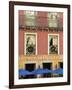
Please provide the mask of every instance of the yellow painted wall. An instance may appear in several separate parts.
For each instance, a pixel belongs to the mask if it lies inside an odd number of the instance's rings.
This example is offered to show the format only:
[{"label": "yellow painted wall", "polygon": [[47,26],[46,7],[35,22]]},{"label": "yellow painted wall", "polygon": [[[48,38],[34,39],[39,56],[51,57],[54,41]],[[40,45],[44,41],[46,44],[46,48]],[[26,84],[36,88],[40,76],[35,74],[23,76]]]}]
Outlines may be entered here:
[{"label": "yellow painted wall", "polygon": [[39,64],[41,69],[43,67],[42,63],[45,62],[51,62],[52,64],[52,69],[55,69],[57,64],[57,69],[59,66],[58,62],[59,64],[59,62],[63,62],[63,56],[61,55],[36,55],[38,56],[35,55],[31,56],[27,56],[21,55],[19,59],[19,69],[25,69],[25,64],[30,63],[36,63],[36,68],[38,68]]}]

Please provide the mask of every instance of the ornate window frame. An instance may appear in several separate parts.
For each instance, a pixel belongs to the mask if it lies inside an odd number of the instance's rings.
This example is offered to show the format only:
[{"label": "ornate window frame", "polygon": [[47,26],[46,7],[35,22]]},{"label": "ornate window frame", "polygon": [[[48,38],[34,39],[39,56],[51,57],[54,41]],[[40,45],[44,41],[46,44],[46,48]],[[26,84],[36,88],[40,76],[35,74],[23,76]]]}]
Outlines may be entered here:
[{"label": "ornate window frame", "polygon": [[24,55],[26,55],[26,36],[27,34],[34,35],[36,36],[36,54],[34,55],[37,55],[37,37],[37,33],[25,32],[24,35],[24,42],[25,40],[24,45]]},{"label": "ornate window frame", "polygon": [[60,46],[59,43],[59,34],[48,34],[48,55],[52,55],[50,54],[49,53],[49,37],[50,35],[54,35],[58,36],[58,54],[57,54],[58,56],[60,52],[59,47]]}]

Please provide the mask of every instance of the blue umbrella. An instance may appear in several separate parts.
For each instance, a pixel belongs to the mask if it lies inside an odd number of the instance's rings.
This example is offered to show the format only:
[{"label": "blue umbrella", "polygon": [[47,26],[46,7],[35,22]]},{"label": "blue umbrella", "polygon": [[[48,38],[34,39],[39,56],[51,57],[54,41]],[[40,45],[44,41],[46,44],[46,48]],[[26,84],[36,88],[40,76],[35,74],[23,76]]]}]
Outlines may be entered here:
[{"label": "blue umbrella", "polygon": [[59,74],[63,74],[63,69],[59,68],[60,69],[53,70],[52,73]]},{"label": "blue umbrella", "polygon": [[37,69],[32,72],[34,74],[40,74],[51,73],[51,70],[45,69]]},{"label": "blue umbrella", "polygon": [[29,75],[31,73],[29,71],[22,69],[19,70],[19,74],[20,76],[23,75]]}]

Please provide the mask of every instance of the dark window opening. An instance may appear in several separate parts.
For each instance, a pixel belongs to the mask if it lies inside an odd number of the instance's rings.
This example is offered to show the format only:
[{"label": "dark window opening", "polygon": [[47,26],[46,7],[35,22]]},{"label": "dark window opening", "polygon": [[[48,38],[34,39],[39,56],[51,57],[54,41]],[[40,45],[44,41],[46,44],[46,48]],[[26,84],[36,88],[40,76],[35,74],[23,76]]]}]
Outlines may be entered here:
[{"label": "dark window opening", "polygon": [[59,62],[59,68],[62,68],[63,70],[63,62]]},{"label": "dark window opening", "polygon": [[53,38],[51,38],[50,42],[50,46],[54,45],[53,44]]},{"label": "dark window opening", "polygon": [[[59,62],[59,68],[63,69],[63,62]],[[63,77],[63,74],[59,74],[59,77]]]},{"label": "dark window opening", "polygon": [[[25,64],[25,69],[30,72],[34,70],[35,70],[36,66],[34,63],[29,63],[31,64]],[[36,75],[25,75],[24,79],[25,78],[27,79],[30,78],[36,78]]]},{"label": "dark window opening", "polygon": [[[43,63],[43,68],[46,69],[51,70],[52,68],[52,63]],[[51,73],[45,73],[47,74],[43,74],[43,77],[51,77]]]}]

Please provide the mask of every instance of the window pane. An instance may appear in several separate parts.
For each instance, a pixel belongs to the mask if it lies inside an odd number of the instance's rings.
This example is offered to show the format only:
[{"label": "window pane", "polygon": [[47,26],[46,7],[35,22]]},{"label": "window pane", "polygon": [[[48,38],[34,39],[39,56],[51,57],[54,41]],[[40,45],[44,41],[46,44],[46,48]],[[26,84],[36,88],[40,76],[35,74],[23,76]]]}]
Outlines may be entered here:
[{"label": "window pane", "polygon": [[36,35],[31,34],[27,34],[26,37],[26,55],[35,55],[36,53]]},{"label": "window pane", "polygon": [[49,35],[49,54],[58,54],[58,36],[56,35]]},{"label": "window pane", "polygon": [[35,21],[31,19],[26,19],[25,21],[25,25],[30,26],[34,26],[35,25]]},{"label": "window pane", "polygon": [[48,26],[51,27],[57,27],[58,26],[57,17],[57,13],[48,13]]},{"label": "window pane", "polygon": [[37,12],[31,11],[25,11],[25,25],[30,26],[34,26],[35,24],[35,17],[36,19],[35,14]]},{"label": "window pane", "polygon": [[25,15],[30,15],[31,16],[35,14],[34,11],[25,11]]}]

